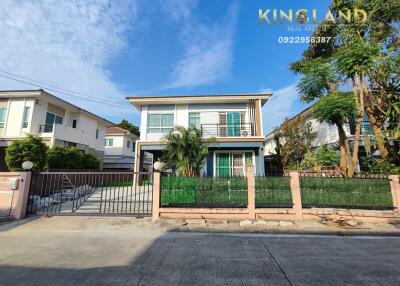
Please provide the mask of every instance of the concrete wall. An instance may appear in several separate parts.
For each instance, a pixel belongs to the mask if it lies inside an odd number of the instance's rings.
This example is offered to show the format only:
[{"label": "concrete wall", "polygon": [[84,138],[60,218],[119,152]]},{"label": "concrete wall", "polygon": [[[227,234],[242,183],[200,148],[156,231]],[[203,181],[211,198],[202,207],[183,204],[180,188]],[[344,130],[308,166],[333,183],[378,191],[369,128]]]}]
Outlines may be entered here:
[{"label": "concrete wall", "polygon": [[[12,217],[18,219],[24,218],[26,215],[26,210],[28,202],[31,173],[29,172],[0,172],[0,215]],[[18,182],[12,188],[10,185],[10,180]]]}]

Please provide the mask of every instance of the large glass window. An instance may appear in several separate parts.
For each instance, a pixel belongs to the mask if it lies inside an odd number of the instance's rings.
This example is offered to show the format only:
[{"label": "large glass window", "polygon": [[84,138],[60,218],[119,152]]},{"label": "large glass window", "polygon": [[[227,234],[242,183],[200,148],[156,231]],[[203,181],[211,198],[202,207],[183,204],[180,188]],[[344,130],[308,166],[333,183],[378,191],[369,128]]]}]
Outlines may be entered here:
[{"label": "large glass window", "polygon": [[173,130],[174,123],[173,114],[148,114],[148,123],[147,132],[150,133],[167,133]]},{"label": "large glass window", "polygon": [[28,106],[26,106],[24,110],[23,121],[22,128],[26,128],[28,127],[28,123],[30,114],[30,107]]},{"label": "large glass window", "polygon": [[63,122],[63,117],[60,116],[49,112],[47,112],[46,115],[45,123],[44,132],[52,132],[53,130],[53,125],[56,124],[62,124]]},{"label": "large glass window", "polygon": [[0,128],[4,128],[5,124],[6,115],[7,109],[6,107],[0,107]]},{"label": "large glass window", "polygon": [[216,176],[221,177],[240,176],[244,176],[246,173],[246,166],[253,163],[253,152],[229,152],[223,153],[218,152],[216,155]]},{"label": "large glass window", "polygon": [[193,128],[194,127],[200,130],[200,113],[196,112],[192,112],[194,113],[189,113],[189,127]]}]

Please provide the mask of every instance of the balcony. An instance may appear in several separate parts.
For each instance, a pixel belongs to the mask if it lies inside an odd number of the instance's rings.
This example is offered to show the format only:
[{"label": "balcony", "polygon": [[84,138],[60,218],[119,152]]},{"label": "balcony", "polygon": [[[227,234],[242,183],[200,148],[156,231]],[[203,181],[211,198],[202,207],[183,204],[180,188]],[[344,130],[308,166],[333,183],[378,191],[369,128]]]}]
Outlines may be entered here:
[{"label": "balcony", "polygon": [[250,137],[255,135],[254,127],[254,123],[242,123],[238,124],[201,124],[201,135],[206,138],[211,137]]},{"label": "balcony", "polygon": [[61,124],[46,124],[44,125],[40,125],[39,128],[39,134],[42,136],[49,137],[53,137],[56,139],[84,144],[88,144],[83,142],[87,141],[86,137],[85,139],[84,133],[83,131],[75,128],[65,126]]}]

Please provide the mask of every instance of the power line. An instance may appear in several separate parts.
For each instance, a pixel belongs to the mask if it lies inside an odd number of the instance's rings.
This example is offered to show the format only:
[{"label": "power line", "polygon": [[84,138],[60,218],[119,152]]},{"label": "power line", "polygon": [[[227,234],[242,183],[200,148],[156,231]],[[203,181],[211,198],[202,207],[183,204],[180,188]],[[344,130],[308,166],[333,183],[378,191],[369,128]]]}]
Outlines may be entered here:
[{"label": "power line", "polygon": [[[1,77],[16,81],[33,86],[40,88],[45,88],[45,89],[60,93],[71,97],[84,100],[98,103],[107,105],[111,105],[117,107],[126,107],[126,106],[122,104],[104,101],[95,98],[87,95],[82,94],[84,96],[81,96],[75,95],[80,93],[72,91],[69,92],[76,93],[72,94],[67,92],[60,91],[59,89],[69,91],[66,89],[57,87],[53,85],[44,83],[37,81],[21,76],[17,75],[1,70],[0,71],[1,71],[6,73],[12,75],[29,80],[35,82],[40,83],[47,86],[38,85],[39,84],[37,84],[12,77],[0,74],[0,78]],[[49,87],[48,86],[53,86],[57,88],[57,89]]]}]

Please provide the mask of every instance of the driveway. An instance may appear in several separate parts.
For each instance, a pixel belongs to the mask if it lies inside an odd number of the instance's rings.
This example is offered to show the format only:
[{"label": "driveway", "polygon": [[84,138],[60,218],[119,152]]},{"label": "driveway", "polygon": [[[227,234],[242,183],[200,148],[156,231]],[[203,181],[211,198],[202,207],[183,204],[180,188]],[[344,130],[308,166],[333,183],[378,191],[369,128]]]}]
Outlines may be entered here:
[{"label": "driveway", "polygon": [[34,219],[19,225],[9,224],[0,226],[0,285],[400,285],[400,238],[377,237],[278,236],[255,234],[219,234],[162,232],[147,219],[107,217],[54,217]]}]

